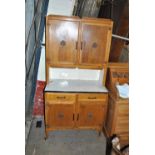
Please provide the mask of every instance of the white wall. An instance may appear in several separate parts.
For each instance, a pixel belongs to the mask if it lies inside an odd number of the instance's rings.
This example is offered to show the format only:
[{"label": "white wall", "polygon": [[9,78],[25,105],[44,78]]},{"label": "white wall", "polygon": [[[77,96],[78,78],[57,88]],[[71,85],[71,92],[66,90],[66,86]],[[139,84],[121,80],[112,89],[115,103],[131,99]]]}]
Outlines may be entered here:
[{"label": "white wall", "polygon": [[48,14],[53,14],[62,15],[71,16],[73,11],[75,0],[49,0],[48,10],[47,14],[50,15]]}]

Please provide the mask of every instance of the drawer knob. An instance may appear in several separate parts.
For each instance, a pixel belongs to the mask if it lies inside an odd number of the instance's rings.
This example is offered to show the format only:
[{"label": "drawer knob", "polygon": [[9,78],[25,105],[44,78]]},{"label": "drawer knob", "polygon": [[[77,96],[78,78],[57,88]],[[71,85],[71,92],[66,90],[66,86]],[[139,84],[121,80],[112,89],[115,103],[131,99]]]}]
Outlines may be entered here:
[{"label": "drawer knob", "polygon": [[57,99],[65,99],[67,97],[63,96],[57,96]]},{"label": "drawer knob", "polygon": [[88,99],[96,99],[96,97],[88,97]]},{"label": "drawer knob", "polygon": [[95,41],[92,45],[92,48],[97,48],[97,43]]},{"label": "drawer knob", "polygon": [[64,119],[64,114],[63,113],[59,113],[58,116],[58,118],[62,119],[63,117]]},{"label": "drawer knob", "polygon": [[60,43],[61,46],[65,46],[66,44],[66,43],[63,39]]}]

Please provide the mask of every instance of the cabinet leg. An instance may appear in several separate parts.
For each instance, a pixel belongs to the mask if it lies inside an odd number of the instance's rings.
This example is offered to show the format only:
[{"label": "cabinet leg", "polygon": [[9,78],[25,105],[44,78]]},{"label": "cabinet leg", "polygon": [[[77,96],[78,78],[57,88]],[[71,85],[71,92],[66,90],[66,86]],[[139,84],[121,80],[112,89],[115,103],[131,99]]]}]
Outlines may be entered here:
[{"label": "cabinet leg", "polygon": [[98,136],[101,136],[102,130],[100,128],[98,131]]},{"label": "cabinet leg", "polygon": [[45,139],[44,137],[45,141],[48,137],[48,132],[46,128],[45,131]]},{"label": "cabinet leg", "polygon": [[101,131],[98,131],[98,136],[101,136]]}]

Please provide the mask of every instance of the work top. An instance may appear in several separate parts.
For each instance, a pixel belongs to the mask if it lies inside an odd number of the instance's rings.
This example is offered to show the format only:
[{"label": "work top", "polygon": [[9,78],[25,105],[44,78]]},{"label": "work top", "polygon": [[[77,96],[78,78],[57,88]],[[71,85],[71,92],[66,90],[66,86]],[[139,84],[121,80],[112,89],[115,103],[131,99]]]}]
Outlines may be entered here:
[{"label": "work top", "polygon": [[96,92],[101,93],[107,93],[108,91],[106,87],[101,85],[99,82],[100,81],[90,80],[65,80],[56,79],[52,80],[50,83],[49,82],[46,86],[44,91],[47,92],[87,92],[94,93],[92,92],[98,93]]}]

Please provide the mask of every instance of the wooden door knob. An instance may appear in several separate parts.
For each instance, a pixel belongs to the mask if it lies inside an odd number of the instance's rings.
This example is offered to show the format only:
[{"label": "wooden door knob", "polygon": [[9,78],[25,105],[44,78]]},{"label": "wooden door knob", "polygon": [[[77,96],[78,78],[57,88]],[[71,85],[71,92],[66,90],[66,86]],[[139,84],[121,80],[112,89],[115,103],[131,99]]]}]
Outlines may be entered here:
[{"label": "wooden door knob", "polygon": [[58,118],[62,119],[63,117],[64,119],[64,114],[63,113],[59,113],[58,116]]},{"label": "wooden door knob", "polygon": [[60,43],[61,46],[65,46],[66,44],[66,43],[63,39]]},{"label": "wooden door knob", "polygon": [[98,46],[96,42],[95,41],[92,45],[92,48],[97,48],[97,46]]},{"label": "wooden door knob", "polygon": [[92,119],[93,115],[92,113],[88,113],[88,115],[87,115],[89,119]]}]

